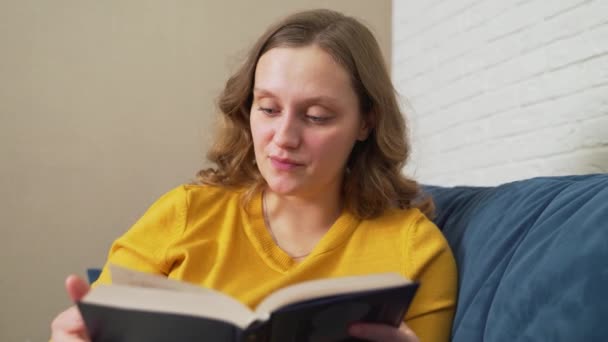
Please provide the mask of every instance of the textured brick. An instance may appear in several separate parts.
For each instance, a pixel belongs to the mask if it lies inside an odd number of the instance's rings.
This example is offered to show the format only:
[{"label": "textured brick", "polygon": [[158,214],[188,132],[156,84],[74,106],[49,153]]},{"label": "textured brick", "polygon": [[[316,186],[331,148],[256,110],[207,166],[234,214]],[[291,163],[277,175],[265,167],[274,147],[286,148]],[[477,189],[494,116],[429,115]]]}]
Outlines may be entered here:
[{"label": "textured brick", "polygon": [[393,76],[397,90],[408,98],[403,103],[410,127],[413,150],[410,163],[405,170],[424,182],[439,184],[494,184],[533,176],[598,172],[608,172],[608,16],[608,1],[600,0],[519,1],[515,0],[464,1],[460,0],[426,3],[408,1],[394,1],[393,48]]}]

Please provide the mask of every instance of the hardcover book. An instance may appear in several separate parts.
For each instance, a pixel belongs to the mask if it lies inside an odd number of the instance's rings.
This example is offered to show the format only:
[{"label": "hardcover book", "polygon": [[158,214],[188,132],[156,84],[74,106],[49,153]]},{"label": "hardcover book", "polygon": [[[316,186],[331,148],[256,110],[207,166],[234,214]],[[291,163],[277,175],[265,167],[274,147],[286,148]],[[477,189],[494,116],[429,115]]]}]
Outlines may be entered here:
[{"label": "hardcover book", "polygon": [[159,276],[137,272],[111,265],[112,285],[101,284],[93,289],[77,304],[92,340],[105,342],[134,341],[235,341],[263,342],[270,341],[358,341],[347,334],[348,325],[357,322],[374,322],[398,326],[403,320],[405,313],[417,290],[418,284],[393,273],[333,278],[309,281],[285,287],[267,296],[254,310],[223,293]]}]

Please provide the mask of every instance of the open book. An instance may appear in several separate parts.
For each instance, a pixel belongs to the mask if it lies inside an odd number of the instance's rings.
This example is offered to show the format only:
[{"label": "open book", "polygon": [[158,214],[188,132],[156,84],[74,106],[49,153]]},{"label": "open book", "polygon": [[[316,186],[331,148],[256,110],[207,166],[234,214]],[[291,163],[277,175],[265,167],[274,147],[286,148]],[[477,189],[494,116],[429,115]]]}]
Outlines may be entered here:
[{"label": "open book", "polygon": [[406,311],[415,294],[418,284],[392,273],[313,280],[286,287],[269,295],[253,311],[235,299],[216,291],[154,275],[137,272],[111,265],[112,285],[100,285],[94,288],[77,304],[93,341],[288,341],[339,341],[352,340],[347,333],[348,326],[355,322],[376,322],[398,326],[402,321]]}]

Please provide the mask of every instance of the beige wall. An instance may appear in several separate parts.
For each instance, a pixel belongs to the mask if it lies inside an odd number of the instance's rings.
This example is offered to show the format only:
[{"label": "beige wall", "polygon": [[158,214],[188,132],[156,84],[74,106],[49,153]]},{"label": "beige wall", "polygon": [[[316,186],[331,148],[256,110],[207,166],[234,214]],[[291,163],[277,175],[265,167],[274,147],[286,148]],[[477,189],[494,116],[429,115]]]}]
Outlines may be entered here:
[{"label": "beige wall", "polygon": [[[324,6],[325,1],[292,2],[278,1],[235,1],[218,5],[221,1],[67,1],[3,0],[0,5],[0,185],[3,191],[0,208],[2,218],[1,279],[0,341],[44,341],[48,334],[51,317],[70,303],[63,290],[63,279],[71,272],[83,274],[86,267],[101,265],[111,241],[129,227],[153,200],[173,186],[190,180],[201,165],[209,139],[214,100],[228,74],[255,37],[273,20],[296,9]],[[330,7],[363,18],[376,31],[386,55],[390,55],[391,1],[332,1]]]}]

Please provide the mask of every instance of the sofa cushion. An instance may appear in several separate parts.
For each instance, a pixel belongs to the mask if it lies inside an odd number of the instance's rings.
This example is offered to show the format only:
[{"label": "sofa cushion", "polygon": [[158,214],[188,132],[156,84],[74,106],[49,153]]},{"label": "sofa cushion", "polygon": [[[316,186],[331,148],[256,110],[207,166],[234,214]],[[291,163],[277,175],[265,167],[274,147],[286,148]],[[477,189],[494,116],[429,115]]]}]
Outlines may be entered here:
[{"label": "sofa cushion", "polygon": [[539,178],[510,183],[495,187],[458,187],[448,188],[429,186],[425,189],[434,197],[437,208],[435,222],[443,231],[453,250],[459,270],[459,287],[458,304],[453,327],[453,342],[491,341],[608,341],[608,224],[608,174],[595,175]]}]

